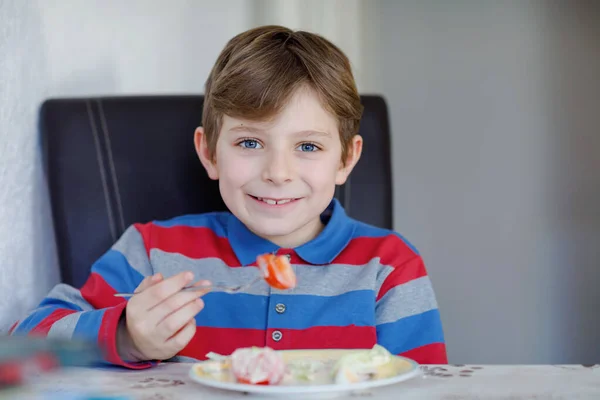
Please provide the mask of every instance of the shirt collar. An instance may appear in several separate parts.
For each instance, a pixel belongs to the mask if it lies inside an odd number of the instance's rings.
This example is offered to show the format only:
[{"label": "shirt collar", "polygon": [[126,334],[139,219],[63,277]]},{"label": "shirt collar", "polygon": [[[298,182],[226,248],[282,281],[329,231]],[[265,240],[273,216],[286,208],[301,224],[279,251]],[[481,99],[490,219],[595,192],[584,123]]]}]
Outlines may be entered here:
[{"label": "shirt collar", "polygon": [[[337,199],[333,199],[327,208],[320,216],[326,225],[316,238],[294,249],[300,258],[311,264],[319,265],[330,264],[347,245],[353,237],[355,226],[354,220],[347,216],[344,209]],[[241,221],[231,214],[228,222],[227,233],[228,241],[241,264],[245,266],[255,263],[257,255],[276,252],[279,248],[276,244],[260,237],[249,230]]]}]

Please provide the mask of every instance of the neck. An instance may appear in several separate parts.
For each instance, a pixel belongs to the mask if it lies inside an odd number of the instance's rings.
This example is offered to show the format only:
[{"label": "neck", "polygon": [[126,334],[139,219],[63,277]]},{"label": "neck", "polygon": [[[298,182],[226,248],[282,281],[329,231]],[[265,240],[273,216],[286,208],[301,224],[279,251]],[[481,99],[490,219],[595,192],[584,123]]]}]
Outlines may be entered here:
[{"label": "neck", "polygon": [[308,223],[294,232],[288,235],[282,236],[265,237],[264,239],[266,239],[282,248],[294,248],[302,245],[310,241],[319,235],[319,233],[323,230],[324,226],[320,218],[316,218],[316,219]]}]

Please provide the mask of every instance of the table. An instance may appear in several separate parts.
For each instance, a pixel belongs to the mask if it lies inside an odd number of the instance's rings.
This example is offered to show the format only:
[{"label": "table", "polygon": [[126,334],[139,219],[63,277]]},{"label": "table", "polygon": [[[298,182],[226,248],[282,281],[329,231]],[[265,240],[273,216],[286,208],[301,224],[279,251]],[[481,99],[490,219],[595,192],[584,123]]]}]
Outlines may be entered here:
[{"label": "table", "polygon": [[[442,399],[446,400],[505,399],[517,400],[548,399],[600,399],[600,366],[563,365],[427,365],[421,367],[422,375],[411,380],[365,392],[356,393],[352,398],[377,399]],[[102,389],[106,394],[123,395],[125,399],[153,400],[190,399],[196,400],[211,399],[258,399],[262,397],[207,388],[191,380],[188,375],[191,364],[179,363],[165,363],[152,369],[137,371],[106,369],[68,369],[49,375],[41,376],[25,390],[0,393],[0,399],[75,399],[74,393]]]}]

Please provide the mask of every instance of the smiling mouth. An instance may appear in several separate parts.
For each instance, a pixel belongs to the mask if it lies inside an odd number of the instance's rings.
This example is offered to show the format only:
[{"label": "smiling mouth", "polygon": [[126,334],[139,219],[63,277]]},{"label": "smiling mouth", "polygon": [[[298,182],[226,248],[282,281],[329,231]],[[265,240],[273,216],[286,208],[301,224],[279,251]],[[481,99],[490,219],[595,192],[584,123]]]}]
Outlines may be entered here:
[{"label": "smiling mouth", "polygon": [[299,200],[299,198],[276,198],[278,199],[272,198],[261,197],[250,195],[249,196],[258,201],[261,202],[265,203],[269,205],[283,205],[291,203],[295,201]]}]

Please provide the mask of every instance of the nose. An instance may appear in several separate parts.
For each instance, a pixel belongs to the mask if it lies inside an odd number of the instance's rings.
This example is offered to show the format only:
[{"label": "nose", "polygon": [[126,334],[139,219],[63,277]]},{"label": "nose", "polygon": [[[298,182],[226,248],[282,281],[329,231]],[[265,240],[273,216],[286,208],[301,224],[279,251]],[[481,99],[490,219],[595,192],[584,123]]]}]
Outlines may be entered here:
[{"label": "nose", "polygon": [[262,176],[263,180],[278,185],[280,185],[291,181],[294,174],[293,160],[290,155],[283,151],[271,151],[269,155],[266,158]]}]

